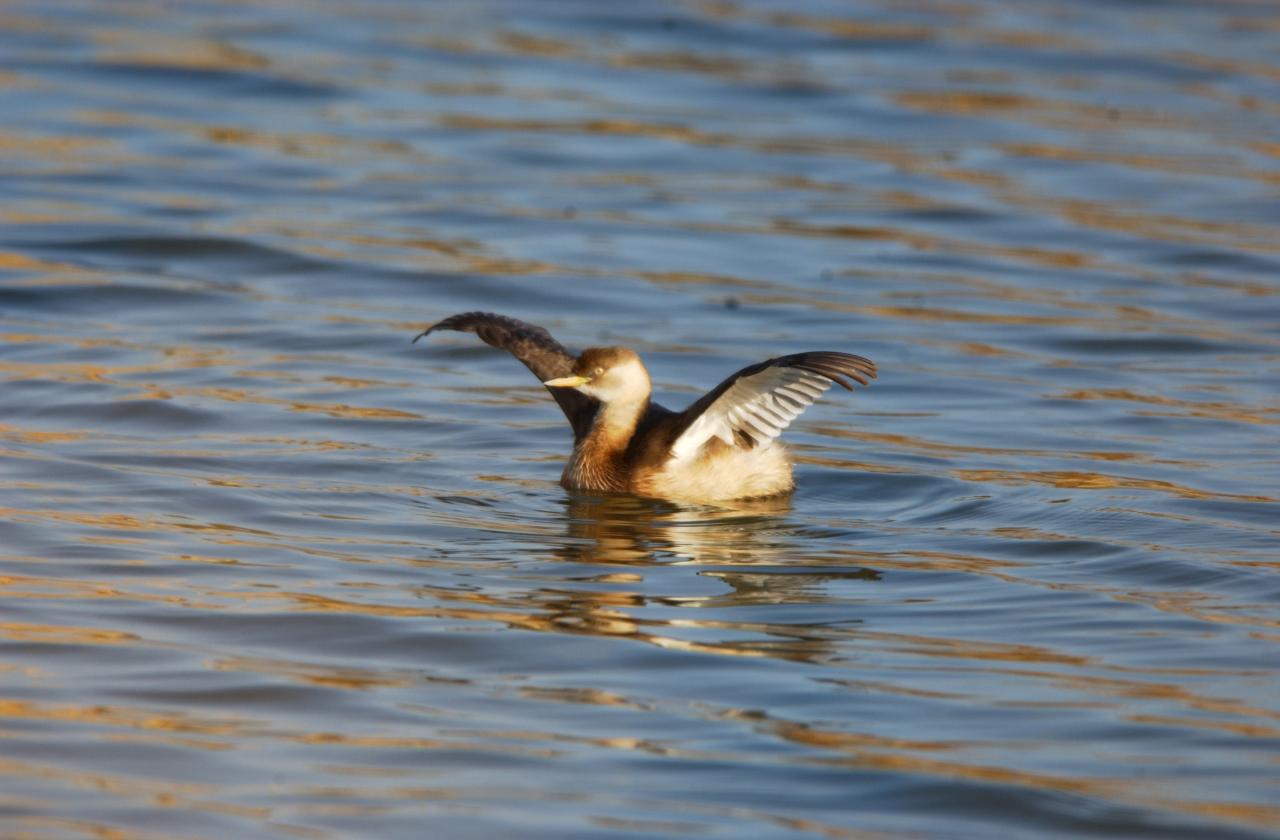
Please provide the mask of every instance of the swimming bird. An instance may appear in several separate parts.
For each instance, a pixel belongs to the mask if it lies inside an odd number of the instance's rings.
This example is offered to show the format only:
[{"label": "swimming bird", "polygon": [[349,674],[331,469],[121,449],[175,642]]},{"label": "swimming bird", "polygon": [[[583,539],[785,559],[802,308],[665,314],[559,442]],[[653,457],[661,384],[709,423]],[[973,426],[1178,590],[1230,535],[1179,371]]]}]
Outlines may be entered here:
[{"label": "swimming bird", "polygon": [[438,330],[472,332],[489,345],[509,351],[546,386],[567,417],[574,434],[574,449],[560,480],[566,489],[611,493],[623,493],[697,503],[769,497],[794,489],[790,459],[777,436],[835,382],[851,392],[853,380],[865,385],[876,376],[876,365],[866,357],[831,351],[804,352],[772,358],[737,371],[680,413],[652,402],[650,376],[637,353],[620,346],[591,348],[574,357],[542,327],[493,313],[467,312],[448,317],[415,336],[414,342]]}]

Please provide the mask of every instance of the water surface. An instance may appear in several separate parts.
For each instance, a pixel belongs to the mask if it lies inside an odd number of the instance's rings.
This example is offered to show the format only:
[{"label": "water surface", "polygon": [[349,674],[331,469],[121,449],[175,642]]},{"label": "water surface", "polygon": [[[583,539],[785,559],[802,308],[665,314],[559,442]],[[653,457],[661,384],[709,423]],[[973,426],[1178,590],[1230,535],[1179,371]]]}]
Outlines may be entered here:
[{"label": "water surface", "polygon": [[[1053,837],[1276,837],[1280,691],[1280,402],[1280,205],[1280,15],[1271,4],[758,2],[198,3],[17,2],[0,10],[0,610],[0,834],[25,837]],[[459,333],[408,343],[426,323],[477,307],[544,324],[566,345],[629,344],[645,355],[663,403],[680,407],[745,363],[811,348],[871,356],[882,376],[869,390],[831,393],[788,430],[800,487],[790,499],[720,509],[568,494],[557,485],[569,431],[546,392],[511,358]]]}]

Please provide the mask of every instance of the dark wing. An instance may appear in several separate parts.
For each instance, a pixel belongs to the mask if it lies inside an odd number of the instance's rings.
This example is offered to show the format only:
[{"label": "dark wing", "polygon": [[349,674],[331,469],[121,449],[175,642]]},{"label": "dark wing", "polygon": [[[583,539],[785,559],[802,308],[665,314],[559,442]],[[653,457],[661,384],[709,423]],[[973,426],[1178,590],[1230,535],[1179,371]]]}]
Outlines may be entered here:
[{"label": "dark wing", "polygon": [[[431,326],[415,337],[414,341],[438,330],[451,330],[474,333],[489,345],[506,350],[525,365],[541,381],[570,376],[575,359],[545,329],[516,319],[492,313],[468,312],[451,316]],[[570,422],[576,440],[587,433],[599,402],[571,388],[548,388]]]},{"label": "dark wing", "polygon": [[711,438],[718,438],[726,444],[747,449],[770,442],[835,382],[852,391],[852,380],[865,385],[877,375],[874,363],[861,356],[829,351],[816,351],[783,356],[744,368],[731,376],[680,414],[675,423],[671,439],[671,454],[676,458],[693,457]]}]

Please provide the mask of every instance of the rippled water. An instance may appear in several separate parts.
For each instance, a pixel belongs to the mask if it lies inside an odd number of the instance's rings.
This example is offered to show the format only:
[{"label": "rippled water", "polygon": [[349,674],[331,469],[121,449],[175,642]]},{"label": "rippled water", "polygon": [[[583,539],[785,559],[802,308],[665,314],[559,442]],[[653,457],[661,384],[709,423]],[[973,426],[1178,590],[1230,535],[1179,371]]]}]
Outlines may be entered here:
[{"label": "rippled water", "polygon": [[[1280,825],[1280,438],[1280,199],[1280,9],[1268,3],[890,2],[486,3],[17,3],[0,7],[0,375],[0,834],[18,837],[1263,837]],[[629,343],[645,354],[664,404],[681,406],[740,366],[779,353],[830,348],[874,357],[882,378],[855,395],[834,391],[790,429],[800,487],[791,499],[726,510],[569,495],[555,484],[570,440],[557,408],[519,363],[463,334],[408,344],[425,323],[480,307],[543,323],[565,344]]]}]

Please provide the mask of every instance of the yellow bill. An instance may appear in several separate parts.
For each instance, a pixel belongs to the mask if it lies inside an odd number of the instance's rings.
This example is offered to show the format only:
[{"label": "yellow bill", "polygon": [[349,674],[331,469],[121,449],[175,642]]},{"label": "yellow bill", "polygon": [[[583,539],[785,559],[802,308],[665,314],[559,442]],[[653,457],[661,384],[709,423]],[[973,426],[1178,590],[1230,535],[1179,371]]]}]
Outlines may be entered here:
[{"label": "yellow bill", "polygon": [[558,387],[573,388],[578,387],[589,382],[591,378],[582,376],[568,376],[544,381],[543,384],[548,387]]}]

